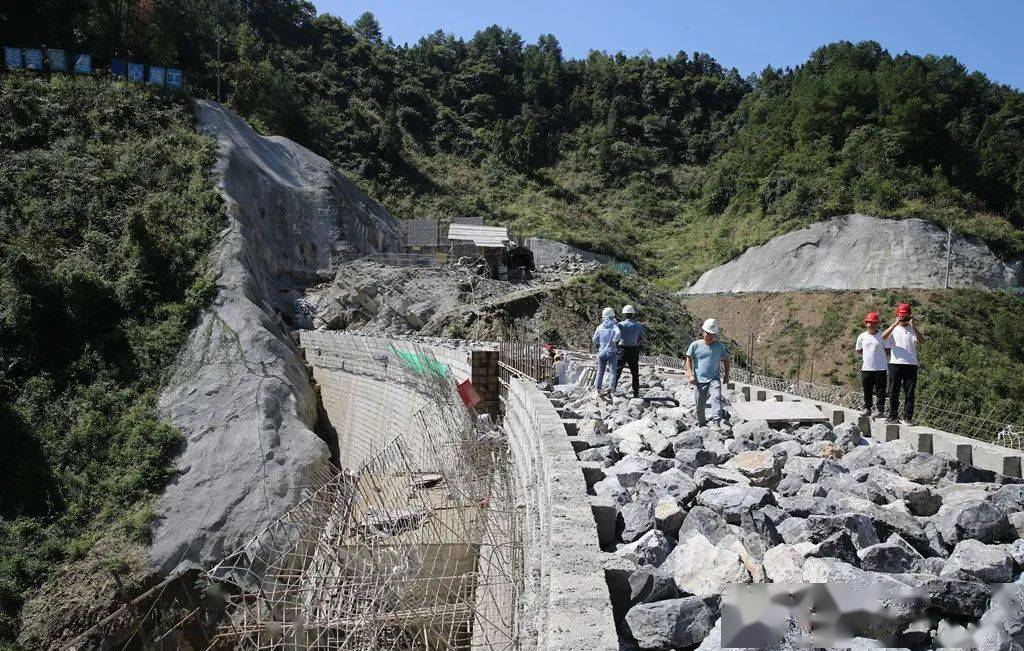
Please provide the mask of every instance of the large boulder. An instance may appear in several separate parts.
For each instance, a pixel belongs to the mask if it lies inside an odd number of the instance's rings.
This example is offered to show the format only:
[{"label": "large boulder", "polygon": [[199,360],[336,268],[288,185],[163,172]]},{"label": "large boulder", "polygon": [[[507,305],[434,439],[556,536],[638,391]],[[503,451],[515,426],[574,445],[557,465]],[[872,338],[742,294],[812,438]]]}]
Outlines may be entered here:
[{"label": "large boulder", "polygon": [[814,549],[815,545],[809,542],[802,542],[794,545],[782,544],[771,548],[765,552],[762,562],[765,574],[770,581],[777,583],[803,583],[802,568],[809,553]]},{"label": "large boulder", "polygon": [[712,510],[702,506],[695,506],[686,515],[678,531],[678,540],[683,541],[691,535],[700,534],[704,536],[713,543],[717,544],[722,538],[730,533],[729,527],[723,516]]},{"label": "large boulder", "polygon": [[730,524],[740,524],[743,513],[748,510],[759,508],[776,502],[768,489],[758,487],[741,485],[734,485],[725,487],[706,490],[698,495],[697,503],[722,514]]},{"label": "large boulder", "polygon": [[1007,484],[1002,486],[991,495],[990,499],[992,503],[1000,508],[1008,514],[1024,512],[1024,484]]},{"label": "large boulder", "polygon": [[630,632],[642,649],[662,650],[683,648],[694,645],[702,641],[712,629],[717,616],[716,610],[709,606],[705,599],[695,596],[649,603],[639,604],[630,609],[626,616],[626,622]]},{"label": "large boulder", "polygon": [[946,460],[934,455],[926,453],[917,453],[902,463],[899,469],[900,475],[913,482],[928,485],[938,485],[946,480],[951,471],[951,464]]},{"label": "large boulder", "polygon": [[858,553],[862,569],[878,572],[893,573],[903,573],[919,571],[925,558],[905,541],[894,533],[886,542],[876,544],[860,549]]},{"label": "large boulder", "polygon": [[942,571],[942,576],[947,576],[959,571],[975,577],[987,583],[1005,583],[1012,580],[1014,567],[1014,560],[1003,545],[987,545],[976,540],[963,540],[957,544],[954,550],[946,562]]},{"label": "large boulder", "polygon": [[677,500],[672,497],[665,497],[658,501],[654,511],[656,527],[660,530],[671,536],[676,537],[680,527],[687,513],[680,506]]},{"label": "large boulder", "polygon": [[682,505],[688,504],[697,493],[698,487],[695,481],[678,468],[673,468],[661,473],[647,473],[641,476],[636,484],[636,490],[638,494],[649,496],[658,500],[668,497],[672,497]]},{"label": "large boulder", "polygon": [[746,451],[741,452],[724,464],[726,468],[736,470],[747,477],[752,486],[761,487],[771,486],[777,483],[781,476],[782,465],[779,459],[769,452],[765,451]]},{"label": "large boulder", "polygon": [[650,565],[646,565],[637,568],[629,577],[628,582],[630,591],[629,600],[630,606],[640,603],[648,603],[678,597],[678,592],[672,575],[661,569]]},{"label": "large boulder", "polygon": [[669,555],[662,567],[673,573],[677,587],[684,592],[699,596],[719,595],[727,585],[735,583],[748,583],[752,577],[736,551],[716,546],[703,535],[696,533],[681,542]]},{"label": "large boulder", "polygon": [[808,536],[812,542],[819,543],[840,532],[849,532],[851,536],[851,541],[858,550],[880,543],[878,533],[872,521],[868,516],[857,513],[848,513],[840,515],[812,515],[807,518]]},{"label": "large boulder", "polygon": [[674,546],[662,531],[653,530],[646,533],[633,542],[622,545],[615,551],[615,555],[629,559],[639,566],[647,565],[660,566],[665,560]]},{"label": "large boulder", "polygon": [[636,541],[643,535],[654,528],[654,506],[649,500],[636,500],[622,506],[619,513],[620,537],[624,543]]},{"label": "large boulder", "polygon": [[697,469],[694,473],[693,478],[700,490],[704,490],[734,485],[749,485],[749,480],[741,473],[735,470],[722,467],[708,466],[704,466]]}]

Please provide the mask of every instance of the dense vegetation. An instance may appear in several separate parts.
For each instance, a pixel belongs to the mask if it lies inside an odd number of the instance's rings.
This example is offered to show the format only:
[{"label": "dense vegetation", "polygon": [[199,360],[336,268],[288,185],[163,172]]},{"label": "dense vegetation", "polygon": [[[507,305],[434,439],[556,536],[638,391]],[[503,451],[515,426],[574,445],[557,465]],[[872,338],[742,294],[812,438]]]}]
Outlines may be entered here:
[{"label": "dense vegetation", "polygon": [[219,196],[208,178],[213,159],[212,144],[195,133],[188,101],[99,79],[56,77],[51,81],[16,74],[0,77],[0,426],[4,448],[0,456],[0,647],[16,633],[16,614],[29,589],[40,584],[58,564],[81,557],[101,534],[146,537],[152,517],[149,501],[165,482],[179,433],[154,417],[155,392],[200,307],[210,300],[213,283],[202,275],[205,257],[224,222]]},{"label": "dense vegetation", "polygon": [[114,3],[50,0],[36,10],[9,10],[0,37],[86,45],[101,57],[118,54],[185,66],[196,90],[211,91],[215,34],[223,35],[226,97],[234,108],[265,131],[287,135],[332,160],[399,217],[477,215],[513,225],[524,234],[542,234],[615,254],[672,287],[772,236],[830,215],[858,210],[888,217],[923,216],[987,238],[1002,254],[1024,255],[1024,94],[969,72],[952,57],[891,55],[875,43],[836,43],[820,48],[798,69],[772,69],[745,79],[701,52],[657,58],[593,52],[583,60],[566,59],[552,34],[527,45],[515,32],[492,25],[467,40],[438,31],[407,47],[388,42],[370,13],[349,25],[301,0],[249,2],[145,0]]}]

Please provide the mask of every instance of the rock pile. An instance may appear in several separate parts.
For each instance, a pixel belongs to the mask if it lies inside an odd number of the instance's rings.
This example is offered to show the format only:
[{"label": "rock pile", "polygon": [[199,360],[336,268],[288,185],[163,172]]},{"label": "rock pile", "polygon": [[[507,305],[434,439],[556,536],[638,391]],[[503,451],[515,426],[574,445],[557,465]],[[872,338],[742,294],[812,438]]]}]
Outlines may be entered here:
[{"label": "rock pile", "polygon": [[[907,614],[889,634],[903,647],[927,637],[936,646],[964,624],[981,619],[990,609],[993,583],[1017,582],[1024,591],[1024,484],[912,449],[903,441],[880,443],[863,437],[856,424],[771,427],[764,421],[738,422],[721,432],[696,425],[690,389],[682,379],[648,376],[642,380],[646,397],[677,397],[680,407],[620,396],[610,403],[581,388],[569,398],[567,415],[579,419],[574,444],[586,479],[602,548],[611,553],[604,568],[623,648],[666,649],[720,645],[721,594],[727,585],[741,583],[829,583],[914,588],[926,595],[924,627],[919,612]],[[996,624],[999,649],[1024,644],[1024,614],[1019,608]]]}]

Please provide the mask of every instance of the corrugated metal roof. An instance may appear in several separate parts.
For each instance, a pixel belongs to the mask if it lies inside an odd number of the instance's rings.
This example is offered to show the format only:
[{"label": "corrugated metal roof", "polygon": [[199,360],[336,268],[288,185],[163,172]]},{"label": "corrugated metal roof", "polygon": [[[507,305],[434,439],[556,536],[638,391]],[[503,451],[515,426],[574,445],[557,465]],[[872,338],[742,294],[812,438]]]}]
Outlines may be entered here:
[{"label": "corrugated metal roof", "polygon": [[406,234],[406,246],[437,246],[438,242],[438,221],[435,219],[418,219],[405,222]]},{"label": "corrugated metal roof", "polygon": [[510,239],[506,227],[493,227],[469,224],[452,223],[449,227],[448,238],[454,241],[469,241],[482,248],[503,248],[505,244]]}]

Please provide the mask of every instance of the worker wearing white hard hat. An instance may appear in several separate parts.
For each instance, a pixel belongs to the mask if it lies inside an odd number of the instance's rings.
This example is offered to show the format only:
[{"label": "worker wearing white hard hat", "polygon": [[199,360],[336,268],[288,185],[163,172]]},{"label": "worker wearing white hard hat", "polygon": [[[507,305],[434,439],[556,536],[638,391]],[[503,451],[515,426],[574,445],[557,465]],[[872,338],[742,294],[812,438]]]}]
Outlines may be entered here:
[{"label": "worker wearing white hard hat", "polygon": [[[597,327],[592,339],[598,349],[597,358],[597,370],[595,385],[598,395],[610,394],[617,380],[616,368],[617,346],[615,339],[618,332],[618,328],[615,318],[615,311],[610,307],[605,307],[602,312],[602,321]],[[603,385],[606,371],[610,371],[610,381],[607,391]]]},{"label": "worker wearing white hard hat", "polygon": [[633,305],[625,305],[622,310],[623,320],[618,323],[618,335],[616,341],[619,353],[614,381],[616,385],[624,367],[628,364],[630,370],[634,397],[639,397],[639,358],[640,346],[645,342],[645,331],[644,326],[635,320],[636,311]]},{"label": "worker wearing white hard hat", "polygon": [[[710,317],[702,324],[701,338],[691,343],[687,351],[686,368],[690,383],[694,388],[694,395],[698,425],[703,426],[709,423],[716,429],[723,429],[723,411],[721,401],[721,391],[722,383],[720,370],[724,365],[724,378],[727,383],[729,379],[730,360],[727,348],[718,338],[719,325],[716,319]],[[710,406],[710,415],[706,413]]]}]

